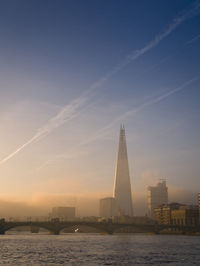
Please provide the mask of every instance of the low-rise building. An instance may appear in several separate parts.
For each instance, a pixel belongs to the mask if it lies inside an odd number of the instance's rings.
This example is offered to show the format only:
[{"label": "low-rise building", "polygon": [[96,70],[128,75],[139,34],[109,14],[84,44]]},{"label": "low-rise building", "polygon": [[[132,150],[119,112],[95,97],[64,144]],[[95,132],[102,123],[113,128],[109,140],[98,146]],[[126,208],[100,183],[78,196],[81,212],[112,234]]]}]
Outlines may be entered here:
[{"label": "low-rise building", "polygon": [[176,210],[172,210],[171,213],[171,220],[173,225],[190,226],[197,226],[199,222],[199,213],[198,206],[194,205],[190,206],[184,205],[186,206],[181,206],[180,208]]},{"label": "low-rise building", "polygon": [[53,219],[58,219],[62,221],[73,220],[75,217],[75,207],[54,207],[53,209],[52,207],[52,212],[50,214],[50,218]]},{"label": "low-rise building", "polygon": [[107,197],[107,198],[100,199],[100,217],[106,218],[110,218],[114,216],[115,216],[116,208],[115,198],[111,197]]},{"label": "low-rise building", "polygon": [[158,223],[159,224],[166,224],[170,225],[172,223],[171,218],[171,211],[179,209],[179,208],[184,205],[177,203],[172,203],[168,204],[164,204],[154,208],[154,218]]}]

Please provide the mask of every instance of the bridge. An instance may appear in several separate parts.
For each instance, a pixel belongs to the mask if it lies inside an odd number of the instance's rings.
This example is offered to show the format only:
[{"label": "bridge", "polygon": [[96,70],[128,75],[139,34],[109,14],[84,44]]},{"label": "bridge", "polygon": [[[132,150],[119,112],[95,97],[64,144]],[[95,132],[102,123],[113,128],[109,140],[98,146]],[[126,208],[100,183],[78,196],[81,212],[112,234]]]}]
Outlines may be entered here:
[{"label": "bridge", "polygon": [[98,230],[103,233],[113,234],[121,229],[131,228],[134,232],[141,233],[146,233],[150,232],[158,234],[163,230],[169,229],[184,232],[200,232],[200,226],[195,227],[191,226],[166,225],[150,224],[146,224],[124,223],[113,223],[111,219],[106,222],[99,222],[77,221],[48,221],[44,222],[22,221],[17,222],[15,221],[6,221],[2,218],[0,221],[0,234],[5,234],[5,232],[11,229],[18,227],[24,226],[28,226],[36,228],[43,228],[47,230],[52,234],[59,235],[62,230],[66,228],[70,228],[75,229],[81,226],[85,226],[94,228]]}]

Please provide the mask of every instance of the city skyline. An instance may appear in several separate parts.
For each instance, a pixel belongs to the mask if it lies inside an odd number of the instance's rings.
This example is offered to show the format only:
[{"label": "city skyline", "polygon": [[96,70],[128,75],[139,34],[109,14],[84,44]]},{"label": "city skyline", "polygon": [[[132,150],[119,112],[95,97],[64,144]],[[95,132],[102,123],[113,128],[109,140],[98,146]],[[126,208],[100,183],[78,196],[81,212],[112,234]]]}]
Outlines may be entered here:
[{"label": "city skyline", "polygon": [[[78,217],[91,216],[99,216],[98,204],[100,199],[100,217],[105,214],[107,218],[117,216],[132,216],[136,217],[141,216],[148,215],[148,217],[153,218],[152,211],[151,209],[161,204],[167,204],[168,200],[168,190],[165,179],[160,179],[160,180],[155,187],[146,186],[147,194],[144,198],[143,205],[134,202],[134,210],[133,207],[133,197],[136,192],[132,188],[130,182],[130,178],[128,162],[128,157],[126,141],[125,129],[124,125],[120,125],[120,132],[116,166],[113,190],[113,197],[108,197],[101,199],[98,197],[103,196],[98,194],[96,196],[84,198],[84,194],[78,197],[71,194],[52,195],[51,197],[43,195],[42,201],[30,202],[20,202],[4,201],[0,206],[0,210],[1,214],[8,219],[25,219],[29,219],[33,216],[37,221],[38,217],[44,217],[41,219],[48,219],[49,215],[49,208],[57,209],[58,208],[67,208],[76,210]],[[189,194],[184,194],[182,199],[179,195],[176,199],[176,195],[170,194],[169,202],[179,201],[186,204],[194,204],[198,203],[198,198],[196,193],[193,193],[193,197]],[[149,193],[151,189],[155,190],[156,194],[151,196]],[[66,207],[55,207],[58,205],[62,205]],[[167,192],[166,197],[164,194]],[[88,203],[90,207],[88,208]],[[104,191],[103,195],[105,195]]]},{"label": "city skyline", "polygon": [[92,198],[97,202],[99,198],[109,196],[112,190],[116,156],[117,135],[120,123],[124,123],[128,132],[127,141],[129,145],[129,165],[131,174],[131,183],[134,183],[133,192],[137,213],[142,207],[145,213],[145,202],[147,186],[153,186],[161,178],[166,178],[169,189],[169,198],[179,201],[188,200],[195,202],[194,196],[199,190],[200,183],[199,176],[200,168],[198,160],[200,153],[199,135],[200,127],[199,87],[200,83],[200,53],[199,49],[200,37],[199,27],[200,21],[200,1],[176,0],[169,3],[161,1],[127,1],[126,5],[121,1],[103,1],[95,2],[88,0],[83,3],[79,1],[49,1],[48,6],[42,1],[19,1],[11,5],[6,1],[0,2],[1,22],[0,32],[3,37],[0,50],[1,57],[0,116],[0,208],[4,209],[10,204],[15,207],[18,203],[24,206],[48,206],[49,202],[64,202],[68,200],[72,204],[83,201],[87,202]]}]

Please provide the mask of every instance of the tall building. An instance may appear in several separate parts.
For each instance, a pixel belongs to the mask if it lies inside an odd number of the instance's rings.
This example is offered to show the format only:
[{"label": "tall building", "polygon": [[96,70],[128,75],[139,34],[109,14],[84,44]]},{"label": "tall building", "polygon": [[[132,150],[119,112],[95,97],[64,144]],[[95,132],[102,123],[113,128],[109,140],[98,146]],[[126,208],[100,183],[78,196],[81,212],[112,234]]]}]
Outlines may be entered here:
[{"label": "tall building", "polygon": [[199,213],[199,225],[200,223],[200,191],[198,194],[198,199]]},{"label": "tall building", "polygon": [[53,210],[52,211],[50,215],[51,218],[57,218],[61,220],[73,220],[75,217],[75,207],[55,207],[51,209]]},{"label": "tall building", "polygon": [[127,148],[126,143],[125,130],[124,126],[121,126],[120,129],[119,146],[118,151],[118,155],[116,169],[114,188],[114,199],[115,197],[117,215],[119,216],[122,215],[133,216],[133,209],[132,202],[131,187],[128,162]]},{"label": "tall building", "polygon": [[100,199],[100,217],[107,218],[112,218],[110,217],[115,216],[115,199],[112,197],[108,197],[106,198]]},{"label": "tall building", "polygon": [[168,202],[168,189],[166,185],[166,181],[165,180],[161,180],[157,185],[158,186],[152,187],[153,186],[148,187],[148,213],[149,217],[154,218],[154,208],[158,207],[160,205],[169,203]]}]

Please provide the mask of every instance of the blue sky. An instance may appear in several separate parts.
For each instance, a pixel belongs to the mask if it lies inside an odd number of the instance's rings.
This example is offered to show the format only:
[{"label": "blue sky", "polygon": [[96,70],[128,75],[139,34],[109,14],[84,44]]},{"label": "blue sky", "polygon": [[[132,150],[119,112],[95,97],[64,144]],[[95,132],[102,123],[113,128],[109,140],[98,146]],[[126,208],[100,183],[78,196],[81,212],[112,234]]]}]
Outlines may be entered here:
[{"label": "blue sky", "polygon": [[166,178],[173,191],[180,189],[198,192],[200,168],[199,164],[200,148],[199,138],[200,130],[200,90],[200,2],[188,0],[149,1],[93,0],[26,1],[0,0],[0,7],[0,97],[0,152],[1,194],[7,196],[12,195],[28,197],[37,193],[112,193],[119,129],[120,123],[124,123],[126,128],[132,185],[135,190],[145,194],[147,185],[154,185],[159,178]]}]

